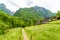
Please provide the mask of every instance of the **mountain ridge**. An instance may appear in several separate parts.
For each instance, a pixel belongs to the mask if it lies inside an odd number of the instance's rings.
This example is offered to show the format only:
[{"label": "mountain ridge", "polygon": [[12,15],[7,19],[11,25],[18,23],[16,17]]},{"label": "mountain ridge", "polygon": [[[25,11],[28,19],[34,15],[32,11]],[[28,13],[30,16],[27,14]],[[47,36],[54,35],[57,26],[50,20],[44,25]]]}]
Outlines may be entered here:
[{"label": "mountain ridge", "polygon": [[2,4],[1,2],[0,6],[0,10],[5,12],[6,13],[10,15],[13,15],[13,11],[12,13],[9,9],[6,8],[5,4]]}]

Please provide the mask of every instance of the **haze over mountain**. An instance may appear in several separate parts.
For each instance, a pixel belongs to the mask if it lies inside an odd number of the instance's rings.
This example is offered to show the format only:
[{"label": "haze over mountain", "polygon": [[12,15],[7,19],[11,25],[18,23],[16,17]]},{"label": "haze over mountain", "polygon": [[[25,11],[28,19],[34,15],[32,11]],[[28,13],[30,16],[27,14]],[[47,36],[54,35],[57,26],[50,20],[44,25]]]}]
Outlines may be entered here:
[{"label": "haze over mountain", "polygon": [[8,10],[4,4],[0,4],[0,10],[11,15],[13,15],[13,11],[12,13],[9,9]]}]

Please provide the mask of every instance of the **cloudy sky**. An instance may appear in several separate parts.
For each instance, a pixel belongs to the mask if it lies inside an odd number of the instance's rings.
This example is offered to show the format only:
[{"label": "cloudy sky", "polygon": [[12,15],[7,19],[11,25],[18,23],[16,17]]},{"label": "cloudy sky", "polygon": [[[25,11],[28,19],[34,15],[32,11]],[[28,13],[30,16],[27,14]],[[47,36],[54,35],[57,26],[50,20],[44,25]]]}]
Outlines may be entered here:
[{"label": "cloudy sky", "polygon": [[7,7],[9,9],[12,11],[14,11],[14,12],[20,8],[29,7],[38,5],[37,6],[43,7],[52,11],[53,12],[58,12],[56,11],[60,10],[60,0],[0,0],[0,3],[4,3]]}]

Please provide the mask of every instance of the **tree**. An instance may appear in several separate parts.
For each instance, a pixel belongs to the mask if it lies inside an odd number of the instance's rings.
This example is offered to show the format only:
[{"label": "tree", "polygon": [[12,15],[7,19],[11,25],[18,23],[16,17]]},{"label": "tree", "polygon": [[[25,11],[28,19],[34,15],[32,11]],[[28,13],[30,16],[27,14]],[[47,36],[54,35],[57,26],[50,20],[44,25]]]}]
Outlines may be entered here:
[{"label": "tree", "polygon": [[56,16],[59,21],[60,17],[60,11],[58,11],[56,15]]}]

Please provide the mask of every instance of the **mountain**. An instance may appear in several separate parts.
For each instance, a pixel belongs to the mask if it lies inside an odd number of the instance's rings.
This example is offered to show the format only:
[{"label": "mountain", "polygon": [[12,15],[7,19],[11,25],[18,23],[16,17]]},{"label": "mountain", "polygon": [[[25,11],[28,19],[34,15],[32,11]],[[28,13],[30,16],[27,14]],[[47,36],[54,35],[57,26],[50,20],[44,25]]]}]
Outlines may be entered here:
[{"label": "mountain", "polygon": [[41,14],[42,15],[44,16],[42,17],[49,18],[53,16],[55,16],[55,14],[54,14],[49,10],[45,8],[36,6],[31,8],[35,8],[33,9],[37,11],[36,12]]},{"label": "mountain", "polygon": [[9,9],[8,10],[4,4],[0,4],[0,10],[5,12],[11,15],[13,15],[13,11],[12,13]]},{"label": "mountain", "polygon": [[53,17],[54,16],[55,16],[52,12],[47,9],[46,9],[42,7],[34,6],[36,7],[24,8],[20,8],[19,10],[15,11],[17,12],[13,15],[21,19],[26,22],[28,22],[27,25],[29,23],[35,25],[37,22],[38,24],[42,23],[43,20],[49,18]]}]

